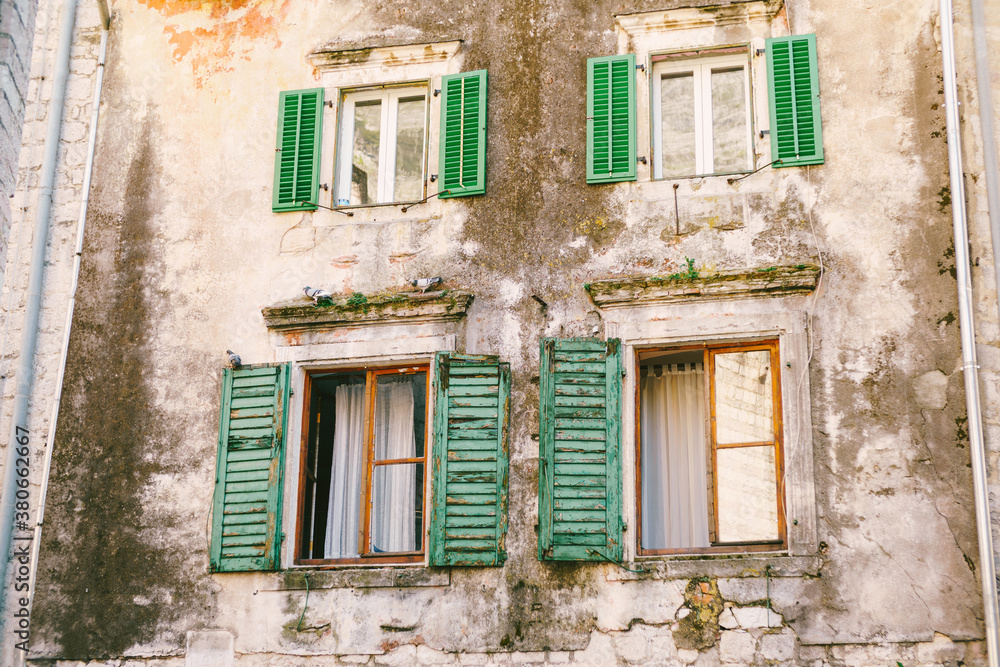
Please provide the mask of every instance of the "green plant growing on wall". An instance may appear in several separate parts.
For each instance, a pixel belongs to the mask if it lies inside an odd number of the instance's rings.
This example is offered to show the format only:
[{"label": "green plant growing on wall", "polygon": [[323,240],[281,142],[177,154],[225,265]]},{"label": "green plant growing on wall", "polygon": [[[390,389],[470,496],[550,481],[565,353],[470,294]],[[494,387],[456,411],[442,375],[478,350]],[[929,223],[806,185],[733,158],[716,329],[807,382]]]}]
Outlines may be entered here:
[{"label": "green plant growing on wall", "polygon": [[668,275],[668,279],[681,279],[694,280],[699,278],[699,272],[694,268],[695,258],[689,258],[685,256],[684,260],[686,268],[680,272]]},{"label": "green plant growing on wall", "polygon": [[354,292],[346,301],[347,306],[360,309],[367,313],[368,307],[367,309],[368,299],[364,294],[359,292]]}]

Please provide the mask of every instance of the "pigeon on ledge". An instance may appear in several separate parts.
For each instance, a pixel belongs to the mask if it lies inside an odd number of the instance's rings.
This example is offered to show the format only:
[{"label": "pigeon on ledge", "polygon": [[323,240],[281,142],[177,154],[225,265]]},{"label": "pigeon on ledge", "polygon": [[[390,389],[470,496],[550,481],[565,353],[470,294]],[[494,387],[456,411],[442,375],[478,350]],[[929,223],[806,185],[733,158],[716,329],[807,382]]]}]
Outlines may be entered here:
[{"label": "pigeon on ledge", "polygon": [[423,293],[441,284],[442,280],[442,277],[422,278],[409,281],[412,286],[418,288]]},{"label": "pigeon on ledge", "polygon": [[303,290],[304,294],[313,299],[315,305],[328,305],[332,304],[333,298],[332,294],[320,288],[312,288],[309,286],[305,286]]},{"label": "pigeon on ledge", "polygon": [[230,350],[227,350],[228,357],[229,367],[233,369],[238,369],[242,366],[241,359],[239,355]]}]

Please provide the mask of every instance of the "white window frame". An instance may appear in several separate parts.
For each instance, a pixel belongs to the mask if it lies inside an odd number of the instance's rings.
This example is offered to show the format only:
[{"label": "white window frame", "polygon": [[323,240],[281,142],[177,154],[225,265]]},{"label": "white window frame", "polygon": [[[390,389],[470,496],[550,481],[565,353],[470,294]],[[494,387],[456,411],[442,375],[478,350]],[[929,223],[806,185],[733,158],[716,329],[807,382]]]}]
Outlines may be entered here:
[{"label": "white window frame", "polygon": [[[338,207],[359,207],[413,202],[422,200],[426,193],[429,135],[429,85],[424,82],[417,84],[402,84],[398,86],[359,90],[347,90],[342,93],[340,109],[341,113],[338,133],[334,203]],[[424,136],[421,173],[421,197],[416,200],[398,200],[394,198],[396,155],[396,135],[399,100],[418,96],[424,97]],[[381,101],[381,114],[379,152],[379,169],[375,199],[374,203],[364,204],[353,203],[341,204],[343,200],[350,201],[353,160],[354,113],[356,102]]]},{"label": "white window frame", "polygon": [[[652,129],[653,179],[657,180],[753,171],[754,157],[752,110],[752,95],[749,57],[747,53],[692,58],[663,60],[653,63],[651,81]],[[661,82],[663,74],[677,74],[692,73],[694,80],[694,111],[696,151],[696,167],[694,174],[663,176]],[[745,148],[747,159],[745,170],[721,172],[714,169],[714,130],[712,119],[711,73],[715,70],[736,68],[741,66],[744,76],[744,109],[746,120]]]}]

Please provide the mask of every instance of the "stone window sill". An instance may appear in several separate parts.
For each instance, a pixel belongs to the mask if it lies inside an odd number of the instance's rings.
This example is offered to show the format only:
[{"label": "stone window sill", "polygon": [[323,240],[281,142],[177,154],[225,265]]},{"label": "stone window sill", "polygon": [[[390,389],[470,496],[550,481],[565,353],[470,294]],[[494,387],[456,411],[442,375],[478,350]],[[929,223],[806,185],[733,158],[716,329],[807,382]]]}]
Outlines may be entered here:
[{"label": "stone window sill", "polygon": [[739,555],[731,554],[658,557],[640,558],[624,565],[630,569],[619,567],[609,568],[605,578],[609,581],[631,581],[689,579],[697,577],[728,578],[790,577],[803,578],[819,577],[824,560],[818,556],[796,556],[777,553],[764,555]]},{"label": "stone window sill", "polygon": [[269,575],[275,578],[273,589],[282,591],[305,590],[308,582],[309,590],[348,588],[398,588],[421,587],[450,587],[450,569],[436,568],[430,569],[420,564],[416,566],[402,567],[353,568],[323,570],[307,569],[300,567]]}]

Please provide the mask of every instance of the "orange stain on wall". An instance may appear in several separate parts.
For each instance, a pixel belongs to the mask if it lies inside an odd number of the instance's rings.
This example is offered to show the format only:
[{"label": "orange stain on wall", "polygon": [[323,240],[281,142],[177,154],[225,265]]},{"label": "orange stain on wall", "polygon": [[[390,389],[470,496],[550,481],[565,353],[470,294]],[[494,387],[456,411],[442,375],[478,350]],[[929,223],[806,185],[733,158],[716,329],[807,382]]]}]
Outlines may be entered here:
[{"label": "orange stain on wall", "polygon": [[[177,63],[184,61],[191,63],[196,87],[201,88],[216,73],[232,70],[235,59],[249,60],[249,52],[259,41],[270,41],[276,49],[281,43],[277,33],[280,23],[285,16],[292,0],[138,0],[143,4],[171,19],[163,29],[173,47],[173,60]],[[213,23],[210,27],[204,27],[206,17]],[[196,22],[199,27],[189,27]]]}]

